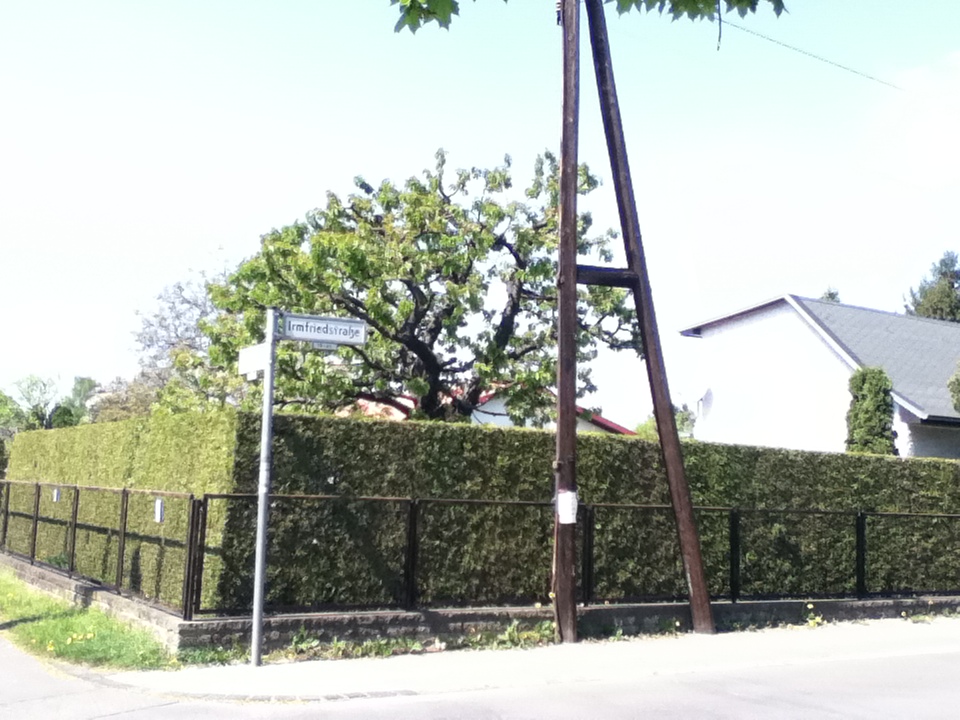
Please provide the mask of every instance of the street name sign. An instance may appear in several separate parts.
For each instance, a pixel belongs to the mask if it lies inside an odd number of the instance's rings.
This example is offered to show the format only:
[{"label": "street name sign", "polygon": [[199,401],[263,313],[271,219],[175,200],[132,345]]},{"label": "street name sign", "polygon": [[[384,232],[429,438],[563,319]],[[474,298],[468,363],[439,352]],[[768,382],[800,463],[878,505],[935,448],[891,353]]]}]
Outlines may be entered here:
[{"label": "street name sign", "polygon": [[352,319],[282,313],[283,326],[280,336],[283,339],[304,341],[329,345],[347,345],[360,346],[365,344],[367,336],[367,325],[363,321]]},{"label": "street name sign", "polygon": [[271,487],[273,398],[275,381],[276,347],[279,340],[292,340],[309,342],[317,349],[334,350],[341,345],[359,346],[365,344],[367,337],[367,326],[363,321],[331,317],[302,315],[286,313],[271,307],[266,311],[265,341],[260,344],[242,348],[239,354],[238,370],[250,380],[255,379],[258,371],[264,371],[256,538],[251,639],[251,665],[259,666],[262,660],[263,636],[263,617],[267,556],[267,536]]}]

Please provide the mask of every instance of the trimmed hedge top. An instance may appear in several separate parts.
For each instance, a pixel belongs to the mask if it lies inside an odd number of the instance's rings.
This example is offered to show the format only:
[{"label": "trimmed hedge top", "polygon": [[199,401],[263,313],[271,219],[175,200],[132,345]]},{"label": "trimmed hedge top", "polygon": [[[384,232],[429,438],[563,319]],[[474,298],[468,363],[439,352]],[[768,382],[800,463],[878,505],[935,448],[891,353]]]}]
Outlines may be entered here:
[{"label": "trimmed hedge top", "polygon": [[237,415],[231,412],[201,414],[161,415],[113,423],[91,424],[55,430],[20,432],[14,439],[7,475],[7,479],[108,487],[123,487],[197,493],[231,491]]},{"label": "trimmed hedge top", "polygon": [[[415,497],[443,497],[518,500],[548,500],[552,495],[553,434],[545,431],[424,422],[391,422],[280,414],[275,417],[273,484],[274,492]],[[260,420],[255,414],[227,412],[154,416],[150,418],[17,434],[13,444],[8,472],[9,479],[192,492],[255,492],[258,477]],[[960,512],[960,463],[954,461],[808,452],[685,441],[685,464],[695,504],[766,508],[857,509],[910,512]],[[658,445],[638,439],[599,434],[578,435],[578,481],[584,502],[666,504],[670,502]]]}]

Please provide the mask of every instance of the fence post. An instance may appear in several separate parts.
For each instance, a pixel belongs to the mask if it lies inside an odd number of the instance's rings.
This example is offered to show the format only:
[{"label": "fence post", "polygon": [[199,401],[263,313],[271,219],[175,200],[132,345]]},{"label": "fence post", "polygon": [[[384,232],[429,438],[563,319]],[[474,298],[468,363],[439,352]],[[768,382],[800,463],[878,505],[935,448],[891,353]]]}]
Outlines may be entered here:
[{"label": "fence post", "polygon": [[39,515],[40,498],[41,494],[41,484],[35,483],[31,537],[30,554],[30,561],[33,565],[35,561]]},{"label": "fence post", "polygon": [[205,549],[207,525],[208,505],[209,499],[205,493],[202,498],[196,501],[197,505],[197,521],[196,540],[194,548],[192,596],[192,606],[191,617],[201,610],[201,600],[205,559]]},{"label": "fence post", "polygon": [[193,568],[197,538],[197,523],[198,509],[197,502],[191,493],[189,501],[184,563],[184,572],[182,592],[182,619],[186,621],[192,620],[193,599],[192,586],[194,577]]},{"label": "fence post", "polygon": [[75,485],[73,495],[71,513],[69,544],[68,573],[72,578],[75,571],[76,541],[76,537],[78,518],[80,487]]},{"label": "fence post", "polygon": [[12,492],[12,483],[3,483],[4,487],[3,498],[3,506],[2,525],[0,525],[0,547],[6,550],[7,544],[7,534],[9,515],[10,496]]},{"label": "fence post", "polygon": [[404,607],[408,610],[415,609],[417,602],[417,562],[419,551],[418,520],[420,501],[412,497],[408,502],[406,552],[404,574]]},{"label": "fence post", "polygon": [[729,578],[731,602],[739,602],[741,591],[741,558],[742,554],[741,541],[741,518],[739,508],[731,508],[729,515],[729,568],[730,574]]},{"label": "fence post", "polygon": [[862,511],[857,511],[856,518],[856,593],[859,600],[867,596],[866,571],[866,555],[867,551],[866,540],[866,514]]},{"label": "fence post", "polygon": [[584,606],[589,605],[594,599],[594,551],[595,529],[595,509],[593,505],[584,504],[584,521],[582,525],[583,531],[582,570],[582,601]]},{"label": "fence post", "polygon": [[119,592],[122,587],[125,549],[126,532],[129,494],[125,487],[121,492],[118,545],[118,552],[116,576],[116,590]]}]

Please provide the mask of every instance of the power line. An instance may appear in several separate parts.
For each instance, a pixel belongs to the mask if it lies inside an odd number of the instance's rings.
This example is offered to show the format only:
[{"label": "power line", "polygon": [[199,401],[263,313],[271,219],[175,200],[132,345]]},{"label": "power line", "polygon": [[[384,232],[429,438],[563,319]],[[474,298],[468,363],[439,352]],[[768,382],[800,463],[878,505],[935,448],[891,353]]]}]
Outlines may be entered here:
[{"label": "power line", "polygon": [[903,88],[884,80],[841,64],[835,62],[800,48],[788,44],[724,19],[723,24],[727,25],[765,40],[790,50],[804,55],[816,60],[881,84],[897,90],[903,91]]}]

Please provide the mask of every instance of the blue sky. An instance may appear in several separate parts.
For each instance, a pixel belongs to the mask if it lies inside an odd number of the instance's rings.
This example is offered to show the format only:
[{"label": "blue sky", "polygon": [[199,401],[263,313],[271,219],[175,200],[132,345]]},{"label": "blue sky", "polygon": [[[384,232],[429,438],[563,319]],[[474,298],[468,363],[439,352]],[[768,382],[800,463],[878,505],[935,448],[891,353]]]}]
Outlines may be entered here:
[{"label": "blue sky", "polygon": [[[453,166],[488,166],[511,154],[518,184],[528,179],[536,153],[559,146],[560,34],[553,20],[553,0],[467,1],[451,29],[394,34],[395,11],[386,0],[208,0],[204,1],[5,0],[0,15],[0,389],[31,373],[59,378],[66,389],[77,374],[105,381],[137,371],[133,333],[163,287],[202,270],[217,271],[257,252],[259,235],[295,220],[322,203],[327,190],[349,191],[354,175],[401,180],[430,165],[436,148],[446,148]],[[897,311],[934,261],[960,243],[960,33],[960,2],[793,1],[779,20],[768,9],[735,23],[901,87],[899,91],[727,26],[719,53],[715,25],[609,12],[611,40],[643,232],[674,398],[694,403],[706,381],[695,341],[677,334],[686,325],[787,292],[816,297],[833,285],[847,303]],[[611,419],[631,425],[644,419],[650,407],[641,363],[625,355],[596,361],[600,391],[593,400]],[[582,73],[581,157],[605,180],[610,179],[589,64]],[[587,203],[602,228],[617,223],[612,187],[608,181]]]}]

